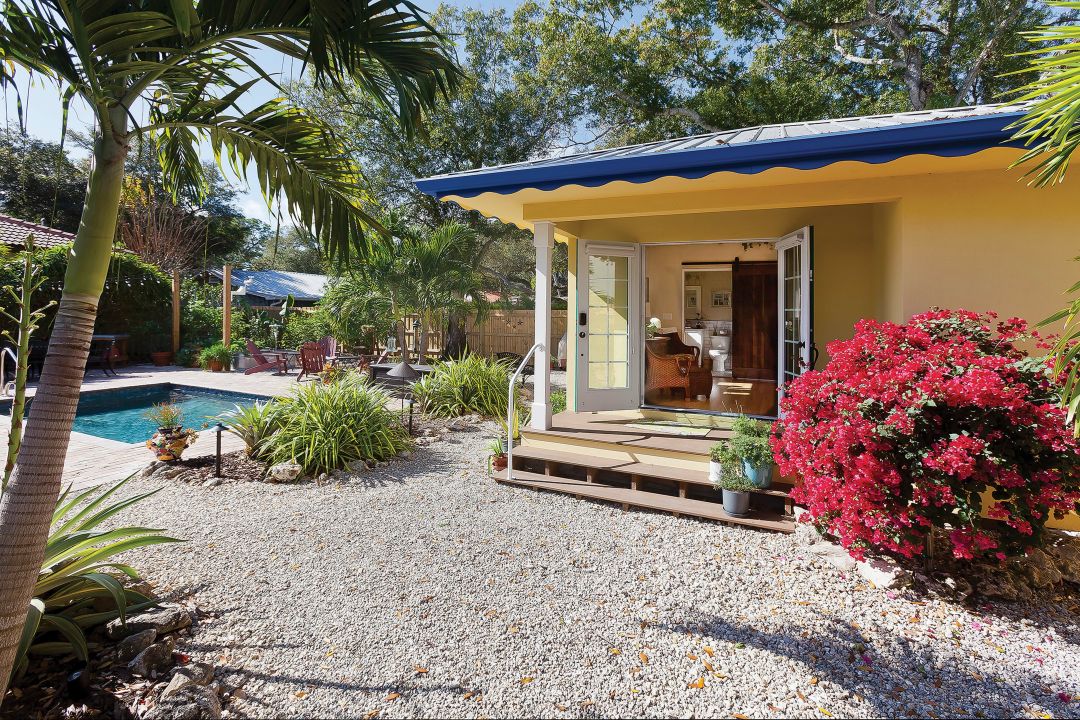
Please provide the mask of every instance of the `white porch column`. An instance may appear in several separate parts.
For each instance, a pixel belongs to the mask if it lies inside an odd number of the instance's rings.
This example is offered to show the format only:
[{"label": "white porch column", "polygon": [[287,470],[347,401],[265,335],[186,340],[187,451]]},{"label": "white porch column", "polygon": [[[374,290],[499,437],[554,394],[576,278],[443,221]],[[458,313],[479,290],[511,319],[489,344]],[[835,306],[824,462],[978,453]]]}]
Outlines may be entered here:
[{"label": "white porch column", "polygon": [[534,356],[534,399],[531,406],[531,428],[538,430],[545,430],[551,427],[550,381],[551,357],[550,339],[551,329],[551,290],[552,284],[551,271],[552,251],[554,244],[554,224],[546,221],[539,221],[534,224],[534,243],[536,254],[535,295],[535,327],[534,342],[540,344]]}]

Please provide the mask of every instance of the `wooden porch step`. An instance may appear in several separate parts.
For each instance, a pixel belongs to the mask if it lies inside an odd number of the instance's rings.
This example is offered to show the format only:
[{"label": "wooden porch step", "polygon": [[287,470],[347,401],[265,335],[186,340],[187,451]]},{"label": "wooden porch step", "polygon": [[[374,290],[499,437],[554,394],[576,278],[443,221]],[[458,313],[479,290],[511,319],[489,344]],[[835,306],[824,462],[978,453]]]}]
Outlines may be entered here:
[{"label": "wooden porch step", "polygon": [[765,530],[790,533],[794,531],[795,523],[778,514],[761,511],[754,511],[746,517],[738,518],[728,515],[718,503],[615,487],[607,485],[519,470],[514,470],[511,479],[498,475],[494,477],[500,483],[542,490],[565,493],[596,500],[620,503],[624,505],[657,510],[748,526]]},{"label": "wooden porch step", "polygon": [[[516,446],[513,450],[514,459],[525,458],[560,464],[614,471],[628,475],[636,475],[644,478],[713,487],[708,471],[695,470],[674,466],[665,466],[646,463],[627,463],[622,460],[578,453],[531,446]],[[788,498],[791,485],[784,479],[778,479],[771,488],[754,491],[759,494]]]}]

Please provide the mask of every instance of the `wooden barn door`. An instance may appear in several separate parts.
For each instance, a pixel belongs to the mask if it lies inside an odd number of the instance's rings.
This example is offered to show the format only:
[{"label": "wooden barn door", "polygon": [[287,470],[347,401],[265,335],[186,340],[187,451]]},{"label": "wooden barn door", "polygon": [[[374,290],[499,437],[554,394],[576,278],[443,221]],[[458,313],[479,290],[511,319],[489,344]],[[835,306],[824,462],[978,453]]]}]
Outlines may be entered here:
[{"label": "wooden barn door", "polygon": [[772,261],[760,262],[736,262],[733,267],[732,316],[732,370],[735,378],[767,380],[775,380],[777,376],[778,347],[777,329],[778,319],[777,308],[778,296],[777,263]]}]

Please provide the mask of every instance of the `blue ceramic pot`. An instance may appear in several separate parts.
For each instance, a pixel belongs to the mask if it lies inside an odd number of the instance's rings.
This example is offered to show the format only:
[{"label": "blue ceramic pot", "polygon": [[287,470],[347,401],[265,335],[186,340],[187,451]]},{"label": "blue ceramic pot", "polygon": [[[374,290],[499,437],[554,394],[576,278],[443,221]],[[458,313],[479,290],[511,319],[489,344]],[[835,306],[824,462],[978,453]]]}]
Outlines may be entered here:
[{"label": "blue ceramic pot", "polygon": [[769,488],[772,484],[775,471],[775,464],[771,462],[764,466],[758,467],[753,466],[744,460],[743,463],[743,470],[746,477],[752,484],[761,489]]}]

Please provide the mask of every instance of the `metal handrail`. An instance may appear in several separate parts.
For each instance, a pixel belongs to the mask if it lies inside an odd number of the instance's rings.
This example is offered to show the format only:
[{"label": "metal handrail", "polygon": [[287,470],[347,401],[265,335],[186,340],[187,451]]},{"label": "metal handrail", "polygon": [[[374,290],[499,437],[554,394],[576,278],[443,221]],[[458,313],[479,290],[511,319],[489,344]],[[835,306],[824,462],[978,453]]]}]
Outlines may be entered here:
[{"label": "metal handrail", "polygon": [[516,409],[515,396],[515,387],[518,379],[521,375],[529,360],[537,350],[545,348],[543,343],[535,343],[524,356],[516,371],[509,382],[508,397],[508,411],[506,427],[507,431],[507,457],[506,480],[511,481],[513,466],[512,462],[514,442],[513,434]]},{"label": "metal handrail", "polygon": [[[16,355],[9,346],[4,346],[0,352],[0,381],[7,376],[5,368],[6,362],[6,356],[10,355],[14,364],[16,375],[18,371],[18,359]],[[4,396],[8,395],[8,385],[12,385],[12,395],[14,395],[15,381],[4,383],[3,390]]]}]

